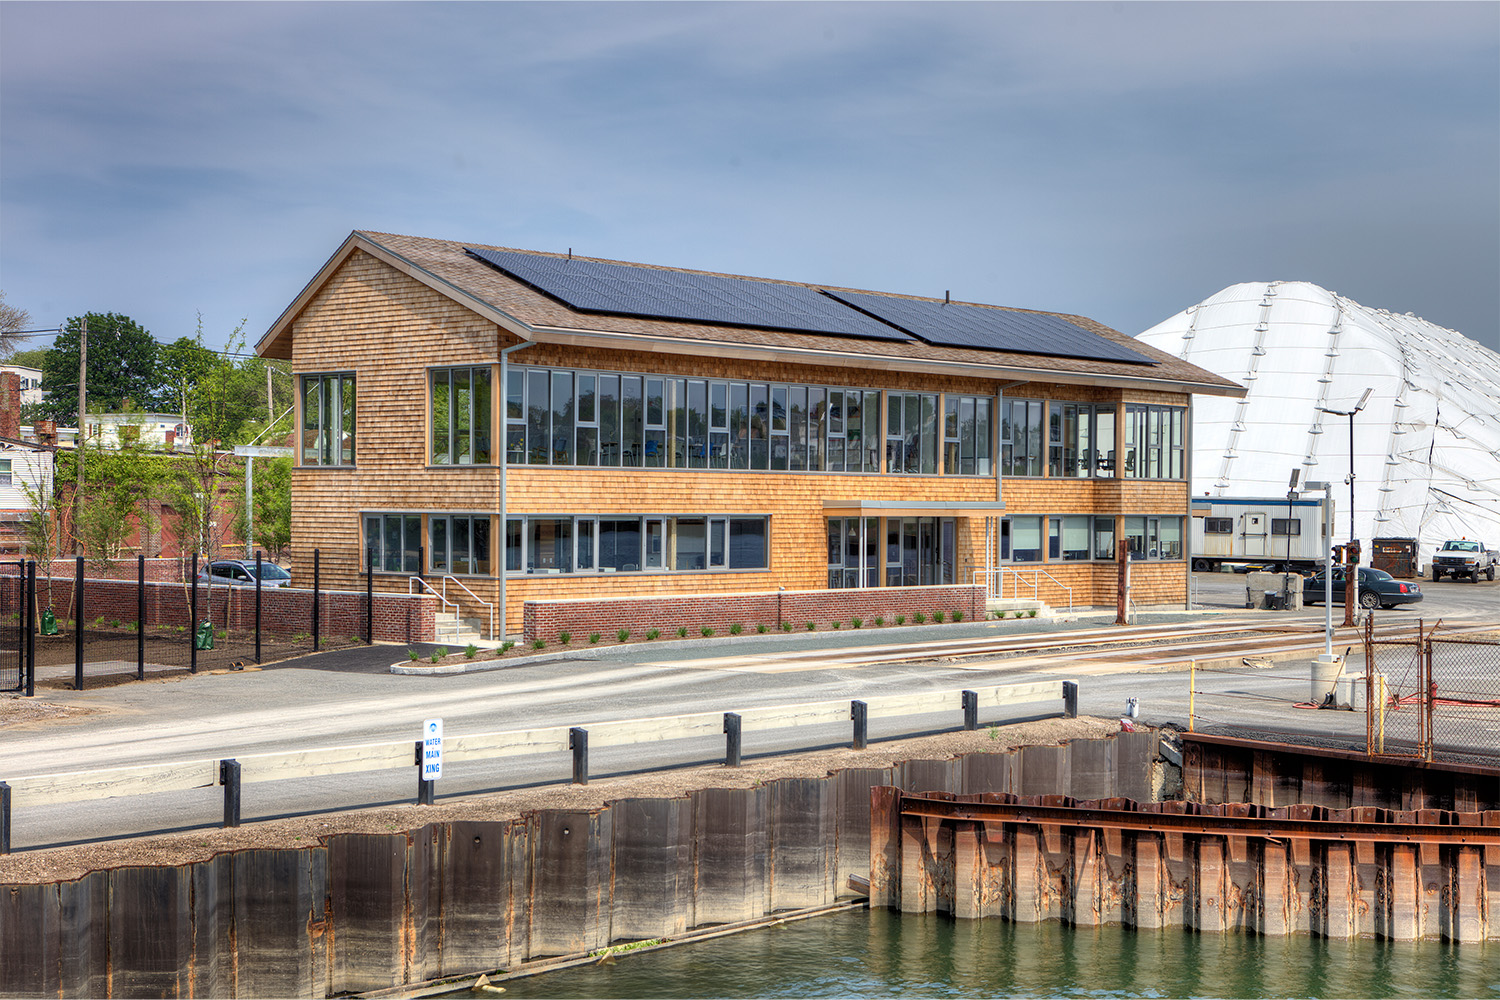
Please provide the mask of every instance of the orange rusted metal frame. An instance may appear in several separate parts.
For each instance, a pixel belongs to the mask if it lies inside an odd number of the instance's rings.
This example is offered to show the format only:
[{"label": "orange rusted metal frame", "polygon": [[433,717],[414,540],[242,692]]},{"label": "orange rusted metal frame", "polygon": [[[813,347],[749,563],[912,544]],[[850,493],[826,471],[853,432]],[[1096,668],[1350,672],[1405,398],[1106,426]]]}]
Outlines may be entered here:
[{"label": "orange rusted metal frame", "polygon": [[1064,796],[1020,797],[1001,795],[955,797],[905,794],[895,789],[894,813],[930,819],[1027,824],[1244,837],[1271,840],[1302,840],[1462,845],[1500,847],[1500,811],[1461,814],[1444,810],[1396,811],[1369,806],[1337,811],[1305,804],[1271,809],[1247,804],[1200,806],[1183,803],[1157,803],[1143,809],[1129,799],[1063,804]]}]

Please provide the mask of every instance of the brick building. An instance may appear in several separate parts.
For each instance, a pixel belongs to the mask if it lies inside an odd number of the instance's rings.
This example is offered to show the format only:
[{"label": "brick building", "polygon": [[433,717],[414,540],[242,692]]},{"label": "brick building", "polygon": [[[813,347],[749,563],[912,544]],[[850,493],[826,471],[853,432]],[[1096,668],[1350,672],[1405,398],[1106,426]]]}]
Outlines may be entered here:
[{"label": "brick building", "polygon": [[327,585],[354,588],[372,558],[377,589],[405,592],[419,573],[475,618],[497,605],[508,632],[520,631],[525,602],[970,585],[1001,586],[1083,606],[1114,602],[1116,541],[1129,541],[1137,606],[1184,604],[1192,394],[1242,395],[1240,387],[1086,318],[355,231],[256,345],[261,356],[291,359],[299,384],[292,526],[299,561],[317,544]]}]

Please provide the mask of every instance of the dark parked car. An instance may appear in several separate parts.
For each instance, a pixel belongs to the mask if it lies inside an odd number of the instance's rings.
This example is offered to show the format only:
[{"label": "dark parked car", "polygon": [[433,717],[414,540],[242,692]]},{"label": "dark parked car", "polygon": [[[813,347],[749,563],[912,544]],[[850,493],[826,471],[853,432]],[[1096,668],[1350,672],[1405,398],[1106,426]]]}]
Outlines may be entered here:
[{"label": "dark parked car", "polygon": [[[251,560],[218,560],[201,570],[199,576],[200,581],[215,584],[227,584],[233,586],[255,586],[256,563]],[[275,563],[261,561],[262,587],[288,587],[291,583],[290,573]]]},{"label": "dark parked car", "polygon": [[[1385,571],[1367,567],[1359,567],[1357,583],[1357,600],[1360,607],[1388,609],[1396,605],[1420,602],[1424,598],[1417,584],[1398,580]],[[1303,604],[1322,604],[1325,593],[1325,575],[1321,572],[1303,581]],[[1345,571],[1341,568],[1334,571],[1332,603],[1341,605],[1345,602],[1346,582]]]}]

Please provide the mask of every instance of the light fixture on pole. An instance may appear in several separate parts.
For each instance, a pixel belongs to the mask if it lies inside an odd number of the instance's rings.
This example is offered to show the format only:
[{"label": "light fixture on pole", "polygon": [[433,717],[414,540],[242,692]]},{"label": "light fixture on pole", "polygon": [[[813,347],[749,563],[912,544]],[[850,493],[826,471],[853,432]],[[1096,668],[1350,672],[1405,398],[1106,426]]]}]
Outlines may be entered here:
[{"label": "light fixture on pole", "polygon": [[1372,388],[1366,388],[1356,405],[1349,411],[1337,410],[1322,406],[1317,407],[1318,411],[1331,415],[1344,416],[1349,417],[1350,470],[1346,481],[1350,488],[1350,543],[1356,543],[1355,514],[1354,506],[1355,498],[1354,435],[1354,416],[1364,408],[1372,392]]},{"label": "light fixture on pole", "polygon": [[1364,408],[1372,392],[1372,388],[1366,388],[1353,410],[1343,411],[1320,406],[1316,408],[1322,413],[1349,417],[1350,462],[1347,481],[1350,491],[1350,527],[1349,544],[1346,550],[1345,562],[1348,569],[1346,573],[1345,627],[1351,627],[1354,622],[1353,604],[1358,590],[1356,583],[1357,569],[1359,561],[1355,514],[1355,485],[1354,416]]}]

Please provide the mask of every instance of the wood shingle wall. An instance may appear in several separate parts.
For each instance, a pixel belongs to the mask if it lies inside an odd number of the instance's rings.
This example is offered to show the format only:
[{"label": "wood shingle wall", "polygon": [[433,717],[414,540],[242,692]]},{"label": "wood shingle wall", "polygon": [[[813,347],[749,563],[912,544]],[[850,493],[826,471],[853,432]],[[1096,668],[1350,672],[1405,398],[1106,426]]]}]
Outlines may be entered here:
[{"label": "wood shingle wall", "polygon": [[[293,474],[292,530],[297,554],[294,577],[311,578],[310,550],[320,548],[325,586],[357,590],[362,587],[361,513],[496,513],[501,509],[501,476],[497,466],[428,467],[428,367],[498,364],[502,347],[518,342],[494,323],[362,250],[354,250],[293,321],[292,365],[298,374],[353,372],[357,390],[356,458],[353,467],[296,467]],[[761,571],[524,577],[507,580],[506,629],[521,630],[523,602],[642,595],[822,589],[827,585],[826,501],[892,501],[935,504],[993,502],[997,480],[984,477],[511,466],[505,474],[508,514],[768,515],[770,568]],[[773,367],[727,358],[535,344],[511,354],[513,365],[583,368],[685,377],[750,379],[875,389],[993,395],[998,380],[802,365]],[[1007,515],[1121,514],[1187,517],[1188,483],[1160,480],[1008,478],[1002,482]],[[1108,605],[1114,602],[1116,567],[1110,563],[1051,563],[1043,567],[1057,583],[1040,578],[1038,596],[1050,603],[1081,605]],[[1035,382],[1008,390],[1016,398],[1187,405],[1188,395]],[[1139,562],[1132,568],[1136,605],[1181,604],[1186,598],[1186,560],[1169,563]],[[973,583],[972,570],[984,567],[984,521],[979,517],[959,520],[956,584]],[[493,448],[504,446],[503,389],[497,373],[492,385]],[[486,601],[499,600],[499,580],[465,577],[465,584]],[[405,574],[376,575],[376,589],[406,592]],[[492,526],[492,566],[502,566],[503,525]],[[488,619],[476,605],[464,613]]]}]

